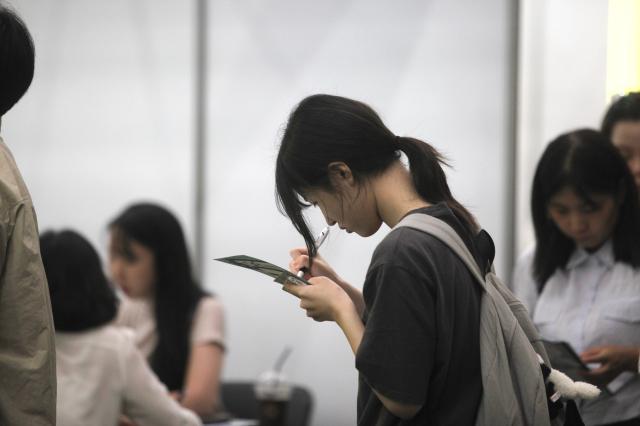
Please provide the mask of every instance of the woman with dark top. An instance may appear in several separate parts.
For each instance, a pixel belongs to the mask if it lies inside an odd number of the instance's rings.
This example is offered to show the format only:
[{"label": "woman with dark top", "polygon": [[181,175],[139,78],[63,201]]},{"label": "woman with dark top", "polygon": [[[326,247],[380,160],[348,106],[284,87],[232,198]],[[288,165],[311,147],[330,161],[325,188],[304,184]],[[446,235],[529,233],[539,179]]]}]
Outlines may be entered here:
[{"label": "woman with dark top", "polygon": [[57,426],[114,426],[123,414],[140,426],[193,426],[202,424],[197,416],[174,401],[167,390],[153,373],[136,347],[132,331],[111,325],[117,311],[117,299],[105,276],[97,253],[90,243],[76,232],[67,230],[59,232],[45,232],[40,239],[41,253],[50,292],[56,331],[57,397]]},{"label": "woman with dark top", "polygon": [[153,370],[183,406],[192,409],[204,419],[215,419],[221,412],[219,389],[221,370],[225,347],[224,332],[224,317],[221,302],[201,289],[193,277],[185,238],[178,220],[166,209],[155,204],[139,203],[127,208],[111,222],[109,252],[111,277],[125,295],[118,312],[117,323],[134,329],[138,347],[147,358]]},{"label": "woman with dark top", "polygon": [[[335,321],[344,333],[355,355],[359,378],[357,417],[359,425],[469,425],[474,423],[482,394],[479,344],[480,288],[462,261],[443,243],[431,235],[406,227],[393,230],[375,249],[361,292],[341,278],[317,253],[312,234],[303,214],[304,209],[312,206],[320,208],[328,224],[367,237],[375,233],[383,223],[393,228],[406,214],[414,213],[434,216],[449,224],[463,240],[482,270],[486,271],[493,259],[493,244],[486,233],[482,233],[474,218],[451,194],[442,167],[443,159],[432,146],[420,140],[394,135],[369,106],[355,100],[329,95],[314,95],[303,100],[291,114],[280,146],[276,164],[276,184],[279,206],[304,238],[307,247],[292,250],[291,272],[305,271],[310,286],[285,285],[285,290],[301,299],[300,306],[316,321]],[[403,152],[408,159],[409,168],[400,160]]]},{"label": "woman with dark top", "polygon": [[640,425],[640,379],[638,375],[638,357],[640,349],[640,213],[637,190],[634,181],[621,156],[603,134],[594,130],[583,129],[561,135],[549,144],[539,161],[534,178],[531,199],[531,209],[537,245],[521,257],[516,266],[513,282],[514,291],[527,307],[542,337],[547,340],[567,342],[586,364],[596,364],[591,371],[584,373],[584,379],[607,389],[595,400],[582,402],[578,407],[586,425]]}]

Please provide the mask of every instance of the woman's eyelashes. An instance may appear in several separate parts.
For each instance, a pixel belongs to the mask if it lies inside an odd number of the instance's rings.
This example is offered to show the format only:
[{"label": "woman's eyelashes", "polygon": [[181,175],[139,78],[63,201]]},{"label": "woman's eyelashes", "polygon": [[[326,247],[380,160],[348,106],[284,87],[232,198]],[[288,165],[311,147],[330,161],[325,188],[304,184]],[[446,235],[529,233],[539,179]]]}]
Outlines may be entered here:
[{"label": "woman's eyelashes", "polygon": [[[585,214],[595,213],[599,211],[602,206],[596,203],[591,204],[584,204],[578,206],[576,210],[580,213]],[[571,212],[571,208],[559,205],[552,205],[548,208],[554,213],[561,216],[565,216]]]}]

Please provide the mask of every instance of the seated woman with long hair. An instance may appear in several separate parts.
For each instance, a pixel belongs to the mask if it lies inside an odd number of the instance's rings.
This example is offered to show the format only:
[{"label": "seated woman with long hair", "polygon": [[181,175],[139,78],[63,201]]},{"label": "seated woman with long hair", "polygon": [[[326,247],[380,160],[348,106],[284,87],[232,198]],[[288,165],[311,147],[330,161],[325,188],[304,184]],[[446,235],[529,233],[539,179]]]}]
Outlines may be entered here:
[{"label": "seated woman with long hair", "polygon": [[118,313],[117,324],[130,327],[135,330],[137,344],[158,377],[184,406],[196,412],[202,419],[213,420],[222,415],[219,391],[220,377],[225,348],[223,307],[220,301],[200,288],[193,276],[185,238],[180,224],[175,216],[165,208],[155,204],[139,203],[128,207],[110,223],[109,264],[112,279],[125,294]]},{"label": "seated woman with long hair", "polygon": [[585,363],[600,364],[583,375],[587,381],[608,388],[597,399],[580,404],[581,415],[587,425],[640,425],[640,378],[638,374],[638,357],[640,350],[640,214],[636,186],[623,158],[602,133],[586,129],[561,135],[548,145],[538,164],[533,183],[531,209],[536,238],[536,247],[522,256],[516,267],[513,284],[515,292],[525,304],[544,340],[568,342]]},{"label": "seated woman with long hair", "polygon": [[48,282],[56,331],[57,407],[57,425],[62,426],[112,426],[117,424],[122,413],[140,426],[152,426],[201,425],[200,421],[196,415],[173,400],[166,389],[153,373],[135,346],[133,333],[129,330],[111,325],[117,311],[117,299],[103,272],[97,252],[88,241],[75,232],[67,230],[59,232],[45,232],[40,240],[42,258]]}]

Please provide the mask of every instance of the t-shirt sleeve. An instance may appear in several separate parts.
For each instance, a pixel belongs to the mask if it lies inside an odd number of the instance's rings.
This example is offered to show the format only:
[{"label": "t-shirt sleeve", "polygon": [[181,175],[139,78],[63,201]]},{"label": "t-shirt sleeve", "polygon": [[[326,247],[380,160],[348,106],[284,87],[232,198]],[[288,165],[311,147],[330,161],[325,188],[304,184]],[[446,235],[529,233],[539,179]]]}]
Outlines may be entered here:
[{"label": "t-shirt sleeve", "polygon": [[210,297],[204,297],[200,302],[196,310],[194,317],[193,326],[191,334],[191,345],[206,344],[216,344],[225,349],[226,345],[225,338],[225,331],[224,312],[222,303],[216,298]]},{"label": "t-shirt sleeve", "polygon": [[364,334],[356,356],[356,366],[364,379],[372,388],[381,394],[397,402],[420,405],[424,404],[427,396],[429,376],[433,367],[435,354],[435,316],[434,297],[428,285],[420,281],[404,268],[396,266],[383,265],[369,272],[367,279],[368,290],[365,296],[367,300],[366,325]]}]

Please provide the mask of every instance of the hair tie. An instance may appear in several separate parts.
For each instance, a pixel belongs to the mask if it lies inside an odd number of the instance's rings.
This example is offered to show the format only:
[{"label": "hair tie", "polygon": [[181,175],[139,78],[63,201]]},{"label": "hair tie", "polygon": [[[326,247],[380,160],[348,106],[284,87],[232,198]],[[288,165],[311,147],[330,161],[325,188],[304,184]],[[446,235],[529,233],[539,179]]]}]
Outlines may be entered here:
[{"label": "hair tie", "polygon": [[394,136],[394,144],[396,145],[397,149],[400,149],[401,143],[401,137],[399,136]]}]

